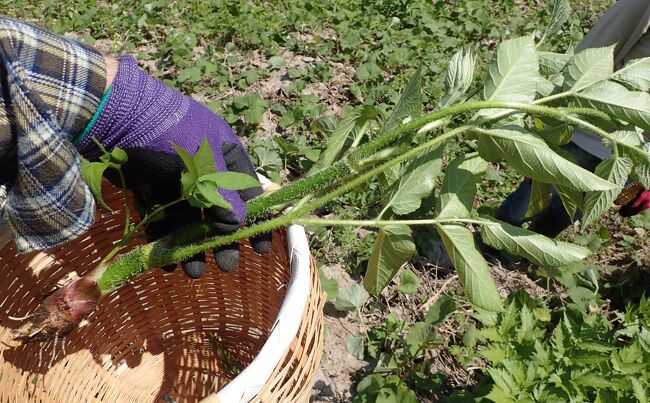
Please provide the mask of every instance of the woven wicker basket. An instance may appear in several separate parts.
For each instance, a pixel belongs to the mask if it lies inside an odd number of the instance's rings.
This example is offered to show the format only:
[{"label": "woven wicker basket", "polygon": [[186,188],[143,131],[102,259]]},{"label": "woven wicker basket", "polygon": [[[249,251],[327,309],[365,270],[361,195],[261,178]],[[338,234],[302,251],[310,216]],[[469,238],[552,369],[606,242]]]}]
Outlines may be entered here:
[{"label": "woven wicker basket", "polygon": [[273,251],[265,256],[256,255],[247,242],[242,242],[240,266],[233,273],[224,273],[214,267],[212,255],[207,256],[209,267],[202,279],[191,281],[179,269],[169,274],[155,269],[103,299],[85,324],[62,339],[42,344],[30,344],[14,347],[7,346],[8,333],[17,323],[13,318],[31,313],[43,298],[68,272],[75,271],[84,276],[111,247],[111,242],[121,236],[123,218],[120,191],[105,184],[104,194],[107,203],[117,211],[112,214],[104,212],[86,237],[65,246],[43,252],[18,255],[12,242],[0,251],[0,366],[0,402],[74,402],[103,401],[107,402],[188,401],[208,400],[218,402],[252,401],[261,402],[292,402],[307,401],[311,390],[312,378],[320,359],[323,345],[322,307],[324,300],[302,228],[294,227],[273,233]]}]

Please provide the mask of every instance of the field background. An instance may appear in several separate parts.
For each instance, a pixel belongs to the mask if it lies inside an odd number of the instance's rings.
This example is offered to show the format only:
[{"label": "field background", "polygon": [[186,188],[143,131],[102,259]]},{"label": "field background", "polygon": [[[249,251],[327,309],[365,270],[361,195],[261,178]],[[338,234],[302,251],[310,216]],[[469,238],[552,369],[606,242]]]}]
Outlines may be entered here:
[{"label": "field background", "polygon": [[[548,24],[552,7],[551,1],[477,0],[430,1],[418,0],[247,1],[163,0],[110,2],[85,0],[38,1],[0,1],[0,12],[83,41],[113,55],[131,54],[154,76],[200,101],[226,119],[246,143],[258,169],[278,183],[298,178],[312,166],[327,143],[328,126],[349,109],[372,105],[386,118],[411,74],[421,63],[425,110],[432,109],[442,93],[447,62],[456,50],[466,45],[476,53],[478,75],[483,77],[492,51],[504,39],[533,32]],[[417,236],[418,254],[407,266],[423,281],[415,294],[397,292],[394,285],[385,290],[382,300],[366,304],[359,314],[338,312],[332,302],[326,306],[327,338],[322,368],[314,388],[314,401],[341,402],[353,399],[357,383],[375,367],[372,359],[363,353],[354,358],[345,343],[377,326],[386,326],[395,316],[407,324],[422,317],[425,308],[442,293],[452,296],[461,310],[437,330],[442,340],[426,352],[424,361],[438,384],[417,390],[419,401],[439,401],[479,384],[487,362],[470,354],[465,334],[478,322],[466,315],[468,309],[453,270],[435,236],[425,231]],[[650,215],[624,220],[614,214],[579,234],[571,229],[564,235],[596,251],[585,267],[598,274],[600,289],[586,303],[622,309],[627,297],[641,294],[648,283],[649,247],[646,239],[650,224]],[[371,230],[310,228],[312,247],[332,296],[339,290],[359,282],[375,238]],[[520,289],[552,306],[587,297],[568,294],[563,283],[518,262],[495,262],[492,271],[504,296]],[[613,0],[571,1],[572,13],[562,32],[549,40],[554,50],[564,51],[577,43]],[[351,219],[372,215],[381,199],[375,183],[341,198],[318,215]],[[480,189],[479,196],[486,207],[496,206],[521,180],[504,166],[493,165]]]}]

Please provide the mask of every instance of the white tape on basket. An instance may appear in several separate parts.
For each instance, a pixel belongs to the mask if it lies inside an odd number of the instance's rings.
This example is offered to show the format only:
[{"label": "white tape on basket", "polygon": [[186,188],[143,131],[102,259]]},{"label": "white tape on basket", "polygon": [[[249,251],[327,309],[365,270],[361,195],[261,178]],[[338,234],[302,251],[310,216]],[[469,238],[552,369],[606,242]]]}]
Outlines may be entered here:
[{"label": "white tape on basket", "polygon": [[[287,292],[275,323],[267,340],[257,356],[242,372],[212,397],[216,397],[219,402],[227,403],[236,402],[244,403],[249,401],[258,394],[289,349],[299,329],[307,302],[310,290],[310,255],[308,241],[303,227],[298,225],[290,225],[287,230],[287,246],[290,258],[291,272],[291,278],[287,287]],[[208,397],[205,401],[213,400]],[[261,183],[265,183],[260,176]]]}]

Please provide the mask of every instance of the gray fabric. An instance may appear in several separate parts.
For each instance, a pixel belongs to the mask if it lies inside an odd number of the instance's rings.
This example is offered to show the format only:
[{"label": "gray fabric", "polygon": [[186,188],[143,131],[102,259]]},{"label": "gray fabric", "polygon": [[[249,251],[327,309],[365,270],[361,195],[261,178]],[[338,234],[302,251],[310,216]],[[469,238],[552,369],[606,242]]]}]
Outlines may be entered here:
[{"label": "gray fabric", "polygon": [[[576,48],[576,53],[589,48],[610,46],[616,44],[614,56],[615,68],[619,69],[631,60],[650,56],[650,13],[650,0],[619,0],[600,18]],[[601,159],[605,159],[611,155],[611,150],[603,144],[599,136],[576,128],[572,141],[582,149]],[[650,133],[644,133],[645,140],[650,142]]]}]

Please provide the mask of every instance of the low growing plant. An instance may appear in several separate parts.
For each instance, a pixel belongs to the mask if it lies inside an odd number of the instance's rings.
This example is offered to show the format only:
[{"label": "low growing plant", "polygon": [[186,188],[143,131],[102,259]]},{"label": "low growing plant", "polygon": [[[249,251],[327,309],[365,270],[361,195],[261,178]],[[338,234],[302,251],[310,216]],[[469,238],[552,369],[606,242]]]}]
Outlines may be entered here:
[{"label": "low growing plant", "polygon": [[[483,324],[477,335],[478,343],[477,354],[487,360],[486,377],[471,394],[473,401],[524,402],[542,401],[547,402],[585,401],[596,402],[647,402],[650,392],[650,301],[644,297],[637,303],[629,303],[625,312],[610,313],[598,309],[584,310],[574,306],[551,311],[542,300],[533,298],[524,292],[510,294],[506,302],[506,309],[499,313],[481,313],[474,316]],[[457,393],[457,398],[468,396],[466,391]],[[451,396],[451,401],[460,401]]]}]

